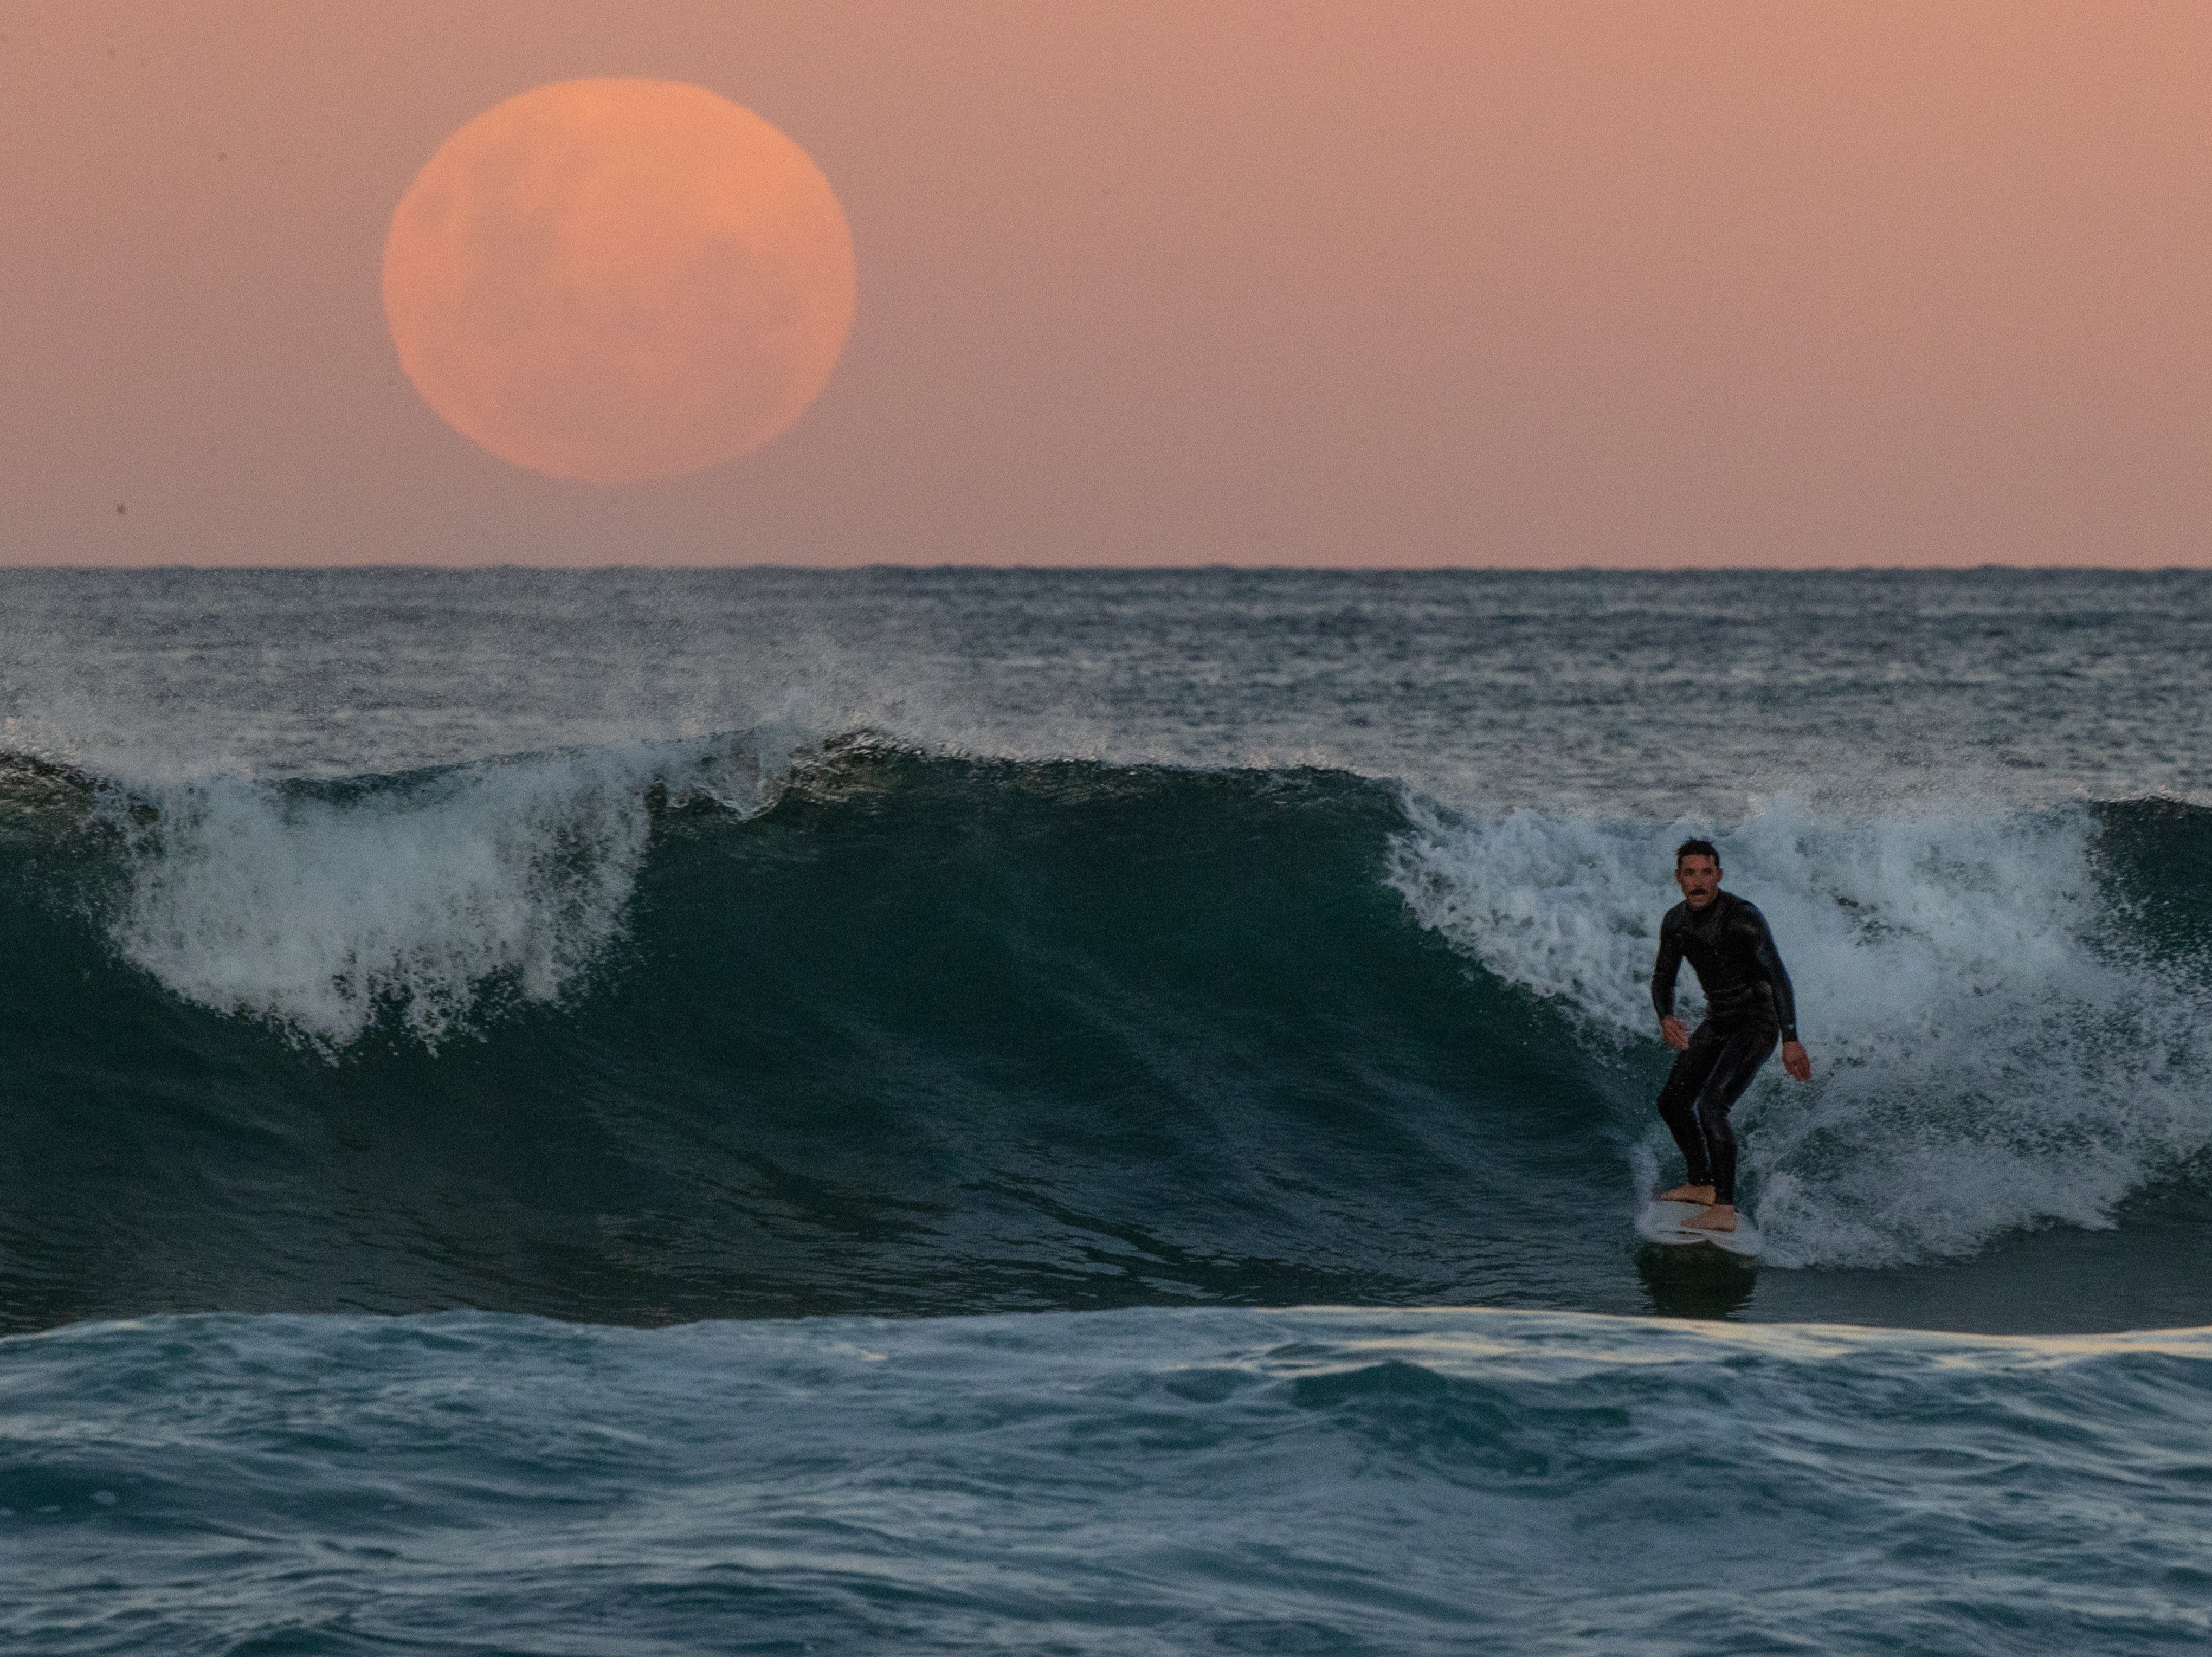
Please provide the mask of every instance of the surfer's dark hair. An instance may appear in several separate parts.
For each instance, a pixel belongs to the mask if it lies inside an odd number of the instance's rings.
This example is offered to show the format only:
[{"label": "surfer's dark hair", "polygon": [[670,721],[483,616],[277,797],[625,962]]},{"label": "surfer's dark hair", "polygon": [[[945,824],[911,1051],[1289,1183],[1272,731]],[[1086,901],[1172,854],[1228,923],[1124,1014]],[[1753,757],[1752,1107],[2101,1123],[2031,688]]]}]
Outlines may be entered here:
[{"label": "surfer's dark hair", "polygon": [[1711,859],[1718,866],[1720,859],[1717,848],[1711,841],[1701,838],[1693,838],[1684,841],[1675,850],[1675,863],[1678,869],[1684,858],[1700,856]]}]

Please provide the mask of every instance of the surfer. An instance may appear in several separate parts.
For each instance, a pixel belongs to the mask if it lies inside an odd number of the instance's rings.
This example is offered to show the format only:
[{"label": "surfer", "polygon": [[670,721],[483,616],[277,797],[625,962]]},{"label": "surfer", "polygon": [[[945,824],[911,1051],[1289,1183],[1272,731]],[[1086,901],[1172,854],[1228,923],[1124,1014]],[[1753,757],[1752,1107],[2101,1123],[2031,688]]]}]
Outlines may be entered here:
[{"label": "surfer", "polygon": [[[1663,1040],[1679,1053],[1656,1102],[1659,1113],[1685,1156],[1686,1182],[1662,1194],[1658,1201],[1699,1204],[1702,1211],[1682,1223],[1687,1229],[1733,1232],[1736,1228],[1735,1177],[1737,1150],[1728,1113],[1780,1041],[1784,1069],[1794,1080],[1810,1080],[1810,1060],[1796,1035],[1793,990],[1763,914],[1748,901],[1719,889],[1723,871],[1713,844],[1691,838],[1676,850],[1675,877],[1684,899],[1664,916],[1650,988]],[[1679,964],[1687,957],[1707,1000],[1707,1015],[1693,1032],[1673,1014]]]}]

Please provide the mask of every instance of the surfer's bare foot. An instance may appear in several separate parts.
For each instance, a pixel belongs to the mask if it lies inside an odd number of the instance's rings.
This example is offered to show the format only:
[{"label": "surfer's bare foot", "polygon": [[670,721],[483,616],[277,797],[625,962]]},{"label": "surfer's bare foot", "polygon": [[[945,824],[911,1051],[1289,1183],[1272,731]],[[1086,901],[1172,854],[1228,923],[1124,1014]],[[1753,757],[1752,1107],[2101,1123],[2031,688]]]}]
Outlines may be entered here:
[{"label": "surfer's bare foot", "polygon": [[1659,1194],[1656,1201],[1692,1203],[1710,1206],[1713,1204],[1716,1192],[1712,1185],[1683,1185]]},{"label": "surfer's bare foot", "polygon": [[1683,1222],[1683,1229],[1733,1232],[1738,1228],[1734,1205],[1715,1205],[1707,1207],[1699,1214]]}]

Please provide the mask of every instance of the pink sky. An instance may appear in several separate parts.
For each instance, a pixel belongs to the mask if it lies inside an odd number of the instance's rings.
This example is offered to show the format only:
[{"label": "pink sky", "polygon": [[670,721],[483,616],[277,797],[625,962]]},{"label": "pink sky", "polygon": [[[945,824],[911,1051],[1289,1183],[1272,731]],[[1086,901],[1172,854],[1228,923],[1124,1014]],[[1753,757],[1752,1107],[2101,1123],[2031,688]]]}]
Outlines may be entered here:
[{"label": "pink sky", "polygon": [[[1600,566],[2212,563],[2212,362],[2203,323],[2212,246],[2212,6],[2158,0],[1581,3],[1133,0],[304,3],[0,0],[1,561],[17,563],[979,563]],[[380,308],[380,253],[392,207],[445,137],[496,101],[547,81],[619,74],[696,82],[761,113],[809,150],[842,197],[859,252],[860,319],[828,392],[799,425],[752,457],[682,481],[610,488],[542,478],[477,451],[427,409],[400,372]]]}]

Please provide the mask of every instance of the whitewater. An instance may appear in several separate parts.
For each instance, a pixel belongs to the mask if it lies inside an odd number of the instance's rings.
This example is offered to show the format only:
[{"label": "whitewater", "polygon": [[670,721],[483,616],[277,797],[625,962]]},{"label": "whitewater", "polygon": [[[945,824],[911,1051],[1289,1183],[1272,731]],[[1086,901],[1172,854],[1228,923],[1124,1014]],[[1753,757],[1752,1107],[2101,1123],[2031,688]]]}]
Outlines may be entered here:
[{"label": "whitewater", "polygon": [[[2203,1443],[2212,1418],[2212,578],[2189,573],[1476,574],[0,571],[0,1537],[17,1561],[0,1629],[35,1650],[1270,1649],[2159,1651],[2212,1634]],[[1674,841],[1695,832],[1768,916],[1796,981],[1814,1083],[1764,1074],[1738,1108],[1747,1203],[1769,1241],[1758,1269],[1638,1245],[1633,1214],[1674,1154],[1650,1105],[1666,1065],[1644,993]]]}]

